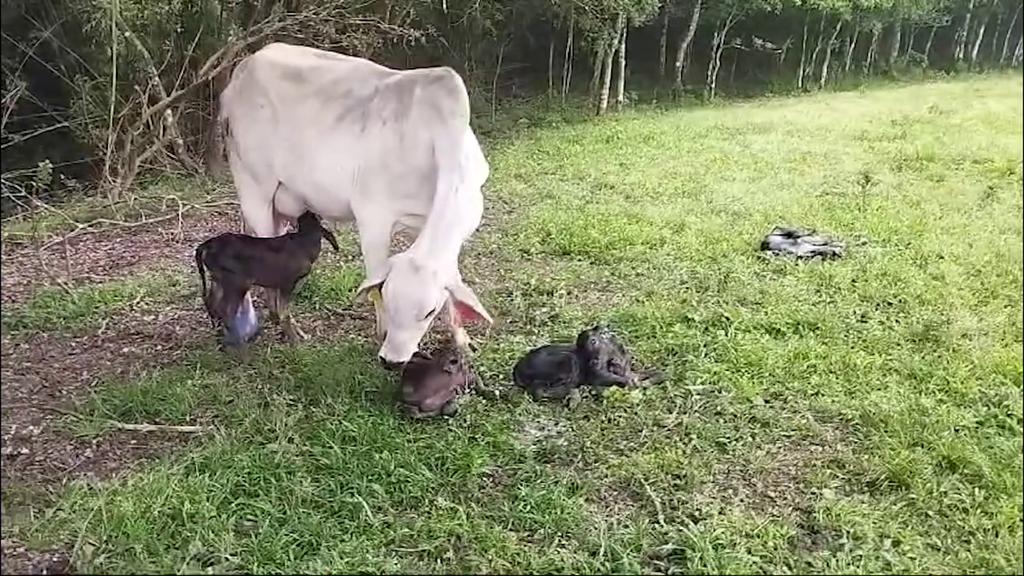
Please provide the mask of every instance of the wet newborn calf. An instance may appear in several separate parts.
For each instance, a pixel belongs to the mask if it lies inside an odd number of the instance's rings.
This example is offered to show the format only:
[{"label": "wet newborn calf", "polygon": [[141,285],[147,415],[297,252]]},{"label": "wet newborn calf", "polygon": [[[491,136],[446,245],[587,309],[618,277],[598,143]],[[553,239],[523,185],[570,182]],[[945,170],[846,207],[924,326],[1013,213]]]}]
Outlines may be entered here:
[{"label": "wet newborn calf", "polygon": [[790,254],[798,258],[809,258],[820,257],[828,259],[839,258],[843,256],[843,245],[839,242],[822,237],[813,231],[777,226],[767,235],[763,238],[760,247],[761,251],[774,255]]},{"label": "wet newborn calf", "polygon": [[515,384],[527,390],[534,400],[549,399],[565,399],[571,408],[580,401],[580,386],[588,385],[600,392],[611,386],[630,386],[660,381],[660,374],[656,371],[634,372],[631,367],[631,357],[617,337],[602,326],[596,325],[579,333],[574,344],[549,344],[530,351],[517,362],[513,370],[513,380]]},{"label": "wet newborn calf", "polygon": [[[287,307],[292,294],[299,284],[310,272],[320,253],[322,240],[326,239],[336,251],[340,248],[332,232],[323,227],[318,216],[306,210],[297,220],[297,230],[277,237],[257,237],[234,233],[225,233],[206,240],[196,248],[195,259],[201,282],[204,303],[212,322],[225,328],[224,343],[233,346],[243,346],[255,333],[255,316],[249,292],[254,284],[269,289],[270,295],[269,308],[281,324],[287,339],[294,342],[302,332],[292,323]],[[213,286],[207,287],[205,271],[209,271]]]},{"label": "wet newborn calf", "polygon": [[401,373],[400,400],[403,411],[408,415],[417,419],[432,417],[437,415],[454,416],[458,411],[460,401],[468,391],[477,389],[478,382],[464,355],[456,349],[446,349],[432,355],[419,351],[415,352],[412,358],[404,366]]}]

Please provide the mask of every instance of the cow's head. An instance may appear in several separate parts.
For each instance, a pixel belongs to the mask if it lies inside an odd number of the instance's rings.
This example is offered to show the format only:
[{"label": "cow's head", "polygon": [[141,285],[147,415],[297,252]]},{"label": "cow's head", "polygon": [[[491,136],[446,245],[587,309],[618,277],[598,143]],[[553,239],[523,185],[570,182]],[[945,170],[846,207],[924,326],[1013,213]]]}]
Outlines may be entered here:
[{"label": "cow's head", "polygon": [[418,349],[421,340],[435,318],[441,311],[450,298],[455,305],[459,322],[463,319],[483,321],[489,324],[494,321],[472,290],[464,284],[457,270],[452,273],[445,273],[440,269],[403,252],[389,257],[387,268],[381,277],[367,278],[358,289],[357,298],[363,297],[373,288],[380,288],[386,320],[386,335],[378,354],[385,363],[393,365],[407,362]]}]

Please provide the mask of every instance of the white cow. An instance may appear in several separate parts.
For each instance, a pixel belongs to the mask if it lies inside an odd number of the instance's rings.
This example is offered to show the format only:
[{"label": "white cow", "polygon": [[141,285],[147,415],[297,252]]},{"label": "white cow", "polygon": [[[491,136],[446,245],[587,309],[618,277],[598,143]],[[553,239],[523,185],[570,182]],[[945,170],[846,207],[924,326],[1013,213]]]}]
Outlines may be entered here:
[{"label": "white cow", "polygon": [[[308,208],[328,220],[356,222],[367,276],[355,296],[368,296],[374,304],[380,359],[390,367],[409,360],[442,306],[446,305],[453,337],[460,346],[470,345],[462,320],[494,321],[471,289],[463,283],[458,263],[462,245],[479,227],[483,210],[482,188],[490,169],[470,125],[469,98],[462,78],[451,68],[439,67],[397,71],[357,57],[282,43],[272,43],[239,62],[220,98],[220,117],[225,130],[225,147],[244,219],[252,234],[265,237],[283,234],[285,224]],[[392,230],[404,228],[418,236],[407,250],[389,257]],[[271,309],[276,308],[276,294],[271,294]]]}]

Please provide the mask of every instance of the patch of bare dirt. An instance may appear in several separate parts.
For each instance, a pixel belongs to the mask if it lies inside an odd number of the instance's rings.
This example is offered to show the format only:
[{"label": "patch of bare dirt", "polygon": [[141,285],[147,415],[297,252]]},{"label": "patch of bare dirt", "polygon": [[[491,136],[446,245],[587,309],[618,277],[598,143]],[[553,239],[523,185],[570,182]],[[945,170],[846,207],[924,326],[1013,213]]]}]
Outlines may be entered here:
[{"label": "patch of bare dirt", "polygon": [[74,574],[71,556],[68,552],[60,549],[38,550],[32,550],[16,541],[4,538],[0,546],[0,551],[2,558],[0,565],[3,574],[22,574],[61,575]]},{"label": "patch of bare dirt", "polygon": [[4,305],[22,301],[38,290],[59,283],[75,286],[127,277],[144,270],[151,270],[171,264],[180,264],[192,267],[194,248],[208,237],[224,232],[240,231],[241,220],[236,207],[228,205],[214,210],[184,213],[180,219],[173,218],[135,227],[118,227],[79,235],[45,248],[50,239],[44,239],[32,244],[4,244],[0,250],[0,264],[4,270],[0,282],[0,299]]}]

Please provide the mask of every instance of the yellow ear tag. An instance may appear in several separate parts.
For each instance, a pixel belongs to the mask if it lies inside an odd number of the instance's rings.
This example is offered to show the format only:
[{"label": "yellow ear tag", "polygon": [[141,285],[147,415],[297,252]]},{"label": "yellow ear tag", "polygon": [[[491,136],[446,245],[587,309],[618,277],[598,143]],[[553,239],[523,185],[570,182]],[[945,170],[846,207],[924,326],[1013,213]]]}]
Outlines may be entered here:
[{"label": "yellow ear tag", "polygon": [[368,298],[372,303],[377,304],[382,303],[382,297],[381,293],[379,289],[375,287],[368,291]]}]

